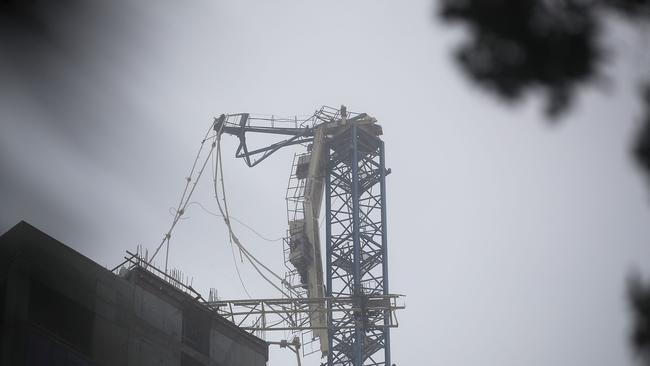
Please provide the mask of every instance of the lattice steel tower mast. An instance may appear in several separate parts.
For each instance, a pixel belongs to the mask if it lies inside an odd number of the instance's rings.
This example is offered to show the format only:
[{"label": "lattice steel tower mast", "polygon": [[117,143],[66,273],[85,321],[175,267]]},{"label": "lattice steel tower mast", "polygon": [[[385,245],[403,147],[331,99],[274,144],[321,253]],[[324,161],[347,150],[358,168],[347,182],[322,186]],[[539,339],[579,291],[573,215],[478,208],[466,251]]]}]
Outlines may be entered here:
[{"label": "lattice steel tower mast", "polygon": [[[389,293],[386,221],[386,175],[391,171],[385,167],[384,144],[380,137],[382,131],[376,120],[366,114],[350,113],[343,106],[339,109],[324,107],[305,121],[293,120],[293,126],[283,127],[281,123],[292,121],[271,119],[256,119],[263,124],[254,125],[254,119],[247,114],[223,115],[215,122],[215,131],[236,135],[241,140],[235,156],[244,158],[248,166],[254,166],[282,147],[299,144],[309,144],[307,154],[294,163],[295,177],[299,181],[300,213],[299,218],[289,218],[288,255],[297,275],[293,288],[305,289],[305,311],[315,338],[320,338],[320,348],[329,366],[351,366],[391,365],[390,342],[390,328],[396,326],[394,296]],[[246,132],[267,133],[292,137],[266,147],[249,150],[245,136]],[[326,234],[325,243],[325,284],[322,280],[323,275],[318,220],[323,195],[325,199]]]},{"label": "lattice steel tower mast", "polygon": [[[330,330],[329,335],[330,350],[328,357],[328,365],[390,365],[390,328],[374,328],[370,325],[387,322],[387,314],[383,311],[367,310],[367,295],[389,295],[386,226],[386,201],[384,143],[378,137],[376,132],[361,125],[351,124],[348,128],[329,140],[326,179],[326,251],[327,297],[352,296],[359,310],[351,314],[329,317]],[[355,329],[340,328],[336,326],[352,323]]]}]

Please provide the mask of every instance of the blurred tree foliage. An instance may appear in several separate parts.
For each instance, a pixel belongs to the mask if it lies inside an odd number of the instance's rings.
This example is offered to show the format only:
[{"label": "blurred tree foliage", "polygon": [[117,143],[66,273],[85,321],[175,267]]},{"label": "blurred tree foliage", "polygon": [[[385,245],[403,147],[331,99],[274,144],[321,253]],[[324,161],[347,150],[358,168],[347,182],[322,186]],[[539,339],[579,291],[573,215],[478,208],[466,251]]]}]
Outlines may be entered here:
[{"label": "blurred tree foliage", "polygon": [[634,328],[631,335],[631,342],[637,351],[641,359],[646,364],[650,364],[650,284],[646,283],[644,284],[639,275],[635,275],[630,279],[628,287],[630,303],[634,321]]},{"label": "blurred tree foliage", "polygon": [[[468,77],[482,87],[508,101],[515,101],[531,91],[541,92],[546,98],[546,113],[551,119],[568,110],[578,86],[585,85],[600,78],[601,64],[612,59],[603,48],[599,38],[603,30],[604,17],[615,12],[630,23],[650,23],[650,0],[441,0],[437,15],[447,22],[467,25],[469,37],[455,50],[456,61]],[[631,343],[644,364],[650,365],[650,284],[645,284],[638,276],[629,282],[629,300],[634,318],[634,327],[631,337]],[[640,90],[645,107],[645,117],[634,148],[634,157],[650,180],[650,79]]]},{"label": "blurred tree foliage", "polygon": [[635,149],[635,156],[642,169],[648,173],[650,179],[650,83],[643,88],[641,93],[645,104],[645,118],[638,136]]},{"label": "blurred tree foliage", "polygon": [[618,12],[632,22],[650,21],[650,0],[442,0],[438,14],[447,22],[466,24],[470,30],[469,37],[456,51],[455,55],[459,64],[469,77],[482,86],[509,100],[517,100],[527,91],[539,90],[548,95],[547,112],[551,117],[556,116],[570,105],[576,87],[599,77],[599,64],[608,58],[598,41],[603,16],[608,12]]}]

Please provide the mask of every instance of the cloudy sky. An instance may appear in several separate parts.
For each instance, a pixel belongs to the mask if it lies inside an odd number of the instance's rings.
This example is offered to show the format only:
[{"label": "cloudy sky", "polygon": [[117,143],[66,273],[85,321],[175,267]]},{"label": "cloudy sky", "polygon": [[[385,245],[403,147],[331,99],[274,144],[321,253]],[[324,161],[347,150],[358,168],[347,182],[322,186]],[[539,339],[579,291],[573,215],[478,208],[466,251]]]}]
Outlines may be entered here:
[{"label": "cloudy sky", "polygon": [[[553,125],[542,116],[543,102],[533,97],[518,105],[505,105],[474,87],[453,64],[451,49],[463,36],[462,30],[439,24],[433,15],[435,4],[429,1],[372,1],[313,3],[283,0],[271,2],[233,1],[114,1],[107,5],[88,5],[68,0],[58,9],[37,9],[33,21],[3,28],[0,65],[0,233],[23,219],[103,265],[111,267],[138,244],[153,250],[172,221],[169,208],[177,203],[199,144],[214,115],[247,112],[279,115],[308,114],[325,104],[371,114],[383,125],[388,167],[388,212],[391,291],[407,295],[399,329],[392,331],[393,361],[399,365],[632,365],[635,361],[625,341],[630,327],[625,298],[625,279],[634,268],[650,275],[650,193],[629,154],[641,111],[634,84],[644,66],[634,46],[638,34],[613,22],[606,43],[625,55],[607,68],[608,82],[582,91],[572,111]],[[293,150],[282,151],[252,170],[234,158],[235,138],[224,137],[224,170],[231,214],[269,238],[280,238],[286,229],[285,192]],[[172,237],[170,265],[183,271],[205,295],[212,286],[226,299],[246,298],[236,273],[223,222],[193,206]],[[274,269],[282,271],[281,243],[261,240],[242,227],[235,227],[248,247]],[[238,263],[247,288],[255,298],[278,296],[247,265]],[[198,186],[195,199],[216,212],[209,178]],[[291,353],[272,349],[269,366],[294,363]],[[304,364],[320,364],[313,355]]]}]

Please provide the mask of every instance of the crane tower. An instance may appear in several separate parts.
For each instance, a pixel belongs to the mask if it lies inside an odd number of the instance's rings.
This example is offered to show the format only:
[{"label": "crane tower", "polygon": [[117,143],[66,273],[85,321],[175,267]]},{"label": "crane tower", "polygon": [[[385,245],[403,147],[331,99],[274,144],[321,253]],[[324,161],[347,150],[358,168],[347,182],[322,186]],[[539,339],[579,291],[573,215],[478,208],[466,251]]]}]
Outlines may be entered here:
[{"label": "crane tower", "polygon": [[[239,145],[235,155],[251,167],[258,164],[280,148],[301,144],[307,147],[307,152],[297,155],[294,161],[287,199],[289,209],[286,257],[292,268],[293,278],[285,284],[292,288],[296,298],[281,300],[259,300],[262,315],[280,313],[267,310],[279,305],[287,313],[306,315],[306,322],[300,323],[290,316],[282,318],[284,325],[275,329],[310,329],[329,365],[382,365],[390,366],[390,328],[397,326],[394,311],[400,308],[395,301],[398,296],[389,293],[386,218],[386,176],[391,171],[385,167],[384,143],[381,139],[382,130],[375,119],[364,113],[351,113],[343,106],[339,109],[323,107],[312,116],[302,121],[270,118],[254,118],[246,113],[222,115],[214,121],[214,130],[219,134],[227,133],[238,137]],[[250,149],[246,139],[247,133],[263,133],[287,136],[286,139],[265,147]],[[325,198],[325,238],[322,250],[318,218]],[[218,308],[242,306],[252,310],[256,303],[231,301],[213,304]],[[232,318],[241,313],[230,312]],[[322,251],[325,256],[323,271]],[[263,329],[273,330],[271,325]]]}]

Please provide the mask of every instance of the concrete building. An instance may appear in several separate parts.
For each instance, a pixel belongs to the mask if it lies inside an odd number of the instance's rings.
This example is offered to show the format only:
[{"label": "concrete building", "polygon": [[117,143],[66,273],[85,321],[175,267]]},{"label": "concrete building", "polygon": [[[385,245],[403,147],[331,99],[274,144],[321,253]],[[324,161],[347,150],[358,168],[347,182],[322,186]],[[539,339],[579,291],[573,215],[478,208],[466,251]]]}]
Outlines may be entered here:
[{"label": "concrete building", "polygon": [[138,266],[117,275],[26,223],[21,222],[0,237],[0,365],[83,365],[246,366],[262,366],[268,359],[268,343],[237,327],[212,311],[194,297],[148,270]]}]

